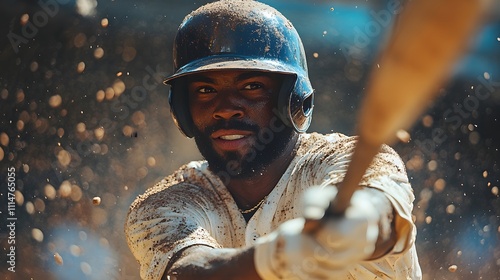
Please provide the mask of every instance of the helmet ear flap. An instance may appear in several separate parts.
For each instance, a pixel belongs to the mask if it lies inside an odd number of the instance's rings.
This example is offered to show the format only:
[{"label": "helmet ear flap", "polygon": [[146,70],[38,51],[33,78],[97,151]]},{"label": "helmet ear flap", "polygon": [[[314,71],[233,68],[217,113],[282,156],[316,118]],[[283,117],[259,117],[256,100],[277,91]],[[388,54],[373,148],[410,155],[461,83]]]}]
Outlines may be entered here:
[{"label": "helmet ear flap", "polygon": [[194,137],[193,127],[193,123],[189,107],[189,95],[185,92],[187,87],[185,79],[180,78],[173,82],[170,87],[169,98],[170,112],[173,120],[175,124],[186,137],[190,138]]},{"label": "helmet ear flap", "polygon": [[309,118],[311,117],[314,105],[314,91],[309,94],[309,95],[305,97],[302,103],[302,112],[304,116]]},{"label": "helmet ear flap", "polygon": [[276,114],[284,123],[286,125],[293,128],[298,132],[305,132],[309,127],[312,117],[314,97],[314,90],[307,86],[303,85],[304,81],[300,79],[297,74],[286,74],[283,79],[282,86],[279,93],[278,100],[278,106]]},{"label": "helmet ear flap", "polygon": [[290,100],[292,97],[292,92],[294,89],[298,76],[295,74],[288,74],[283,77],[281,88],[278,95],[277,110],[275,113],[281,120],[285,125],[290,127],[294,127],[293,121],[290,112]]}]

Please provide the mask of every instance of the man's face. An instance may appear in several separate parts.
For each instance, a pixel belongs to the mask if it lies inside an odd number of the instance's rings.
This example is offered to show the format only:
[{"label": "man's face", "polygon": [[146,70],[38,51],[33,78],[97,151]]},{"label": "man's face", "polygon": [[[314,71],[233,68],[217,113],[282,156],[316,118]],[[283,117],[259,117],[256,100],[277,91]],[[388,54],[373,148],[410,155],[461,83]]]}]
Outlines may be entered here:
[{"label": "man's face", "polygon": [[278,94],[282,80],[282,76],[277,74],[253,71],[213,71],[190,76],[188,81],[189,101],[191,114],[194,124],[194,138],[201,153],[209,163],[211,171],[235,178],[246,178],[261,172],[278,157],[283,155],[286,145],[292,138],[295,133],[293,129],[285,125],[272,111],[276,107]]}]

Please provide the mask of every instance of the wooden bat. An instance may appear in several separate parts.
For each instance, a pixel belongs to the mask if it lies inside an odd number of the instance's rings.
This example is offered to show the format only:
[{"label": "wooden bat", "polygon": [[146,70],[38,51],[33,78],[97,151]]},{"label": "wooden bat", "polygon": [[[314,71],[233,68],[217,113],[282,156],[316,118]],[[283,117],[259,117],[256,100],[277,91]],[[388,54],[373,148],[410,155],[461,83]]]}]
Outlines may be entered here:
[{"label": "wooden bat", "polygon": [[[395,24],[386,46],[381,53],[378,62],[378,66],[373,68],[368,84],[366,95],[361,105],[357,129],[358,141],[355,148],[345,177],[339,188],[337,195],[327,211],[331,214],[342,214],[350,204],[350,200],[367,168],[384,143],[391,144],[396,140],[396,132],[401,129],[408,129],[431,103],[449,76],[453,66],[468,45],[471,36],[480,23],[485,10],[485,1],[477,0],[414,0],[408,2]],[[308,220],[306,228],[314,228],[315,223]]]}]

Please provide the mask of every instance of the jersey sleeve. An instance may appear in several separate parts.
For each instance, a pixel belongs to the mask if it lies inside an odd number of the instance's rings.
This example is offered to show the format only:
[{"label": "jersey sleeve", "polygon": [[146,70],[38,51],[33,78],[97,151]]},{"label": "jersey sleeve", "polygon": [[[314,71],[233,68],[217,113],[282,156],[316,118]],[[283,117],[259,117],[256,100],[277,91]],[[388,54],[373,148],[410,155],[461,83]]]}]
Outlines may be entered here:
[{"label": "jersey sleeve", "polygon": [[133,254],[140,264],[140,274],[142,279],[152,280],[161,279],[170,260],[178,251],[193,245],[203,245],[215,248],[222,247],[213,236],[213,226],[221,223],[219,221],[221,214],[216,211],[217,200],[209,190],[187,183],[181,183],[165,188],[160,183],[145,194],[138,197],[129,210],[125,226],[125,231],[128,244]]},{"label": "jersey sleeve", "polygon": [[[407,176],[404,164],[400,156],[389,146],[383,145],[365,174],[360,183],[361,186],[376,188],[384,193],[391,203],[397,215],[395,217],[395,223],[398,240],[392,252],[399,253],[408,250],[415,243],[416,229],[412,219],[413,202],[415,198]],[[350,162],[350,158],[355,147],[356,137],[339,136],[334,134],[326,138],[330,145],[321,145],[322,152],[317,154],[323,154],[322,158],[315,160],[321,163],[321,167],[317,169],[317,178],[323,178],[319,185],[327,185],[329,184],[338,186],[342,181]]]},{"label": "jersey sleeve", "polygon": [[378,189],[384,192],[384,193],[391,203],[397,215],[395,217],[395,225],[398,236],[398,240],[392,251],[394,253],[399,253],[405,251],[414,244],[416,236],[416,228],[413,222],[412,215],[414,196],[413,190],[409,182],[403,162],[399,155],[393,149],[386,145],[384,145],[379,153],[374,159],[373,163],[367,171],[361,183],[361,185]]}]

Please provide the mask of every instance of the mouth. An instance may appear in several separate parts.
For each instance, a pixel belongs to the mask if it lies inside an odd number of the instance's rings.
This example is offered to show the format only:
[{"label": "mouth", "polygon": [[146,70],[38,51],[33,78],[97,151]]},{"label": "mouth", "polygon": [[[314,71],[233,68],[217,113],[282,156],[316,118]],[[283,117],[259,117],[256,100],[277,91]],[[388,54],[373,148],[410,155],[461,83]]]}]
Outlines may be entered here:
[{"label": "mouth", "polygon": [[231,151],[238,150],[249,144],[250,138],[253,133],[249,131],[237,130],[217,130],[210,136],[213,140],[215,146],[221,150]]},{"label": "mouth", "polygon": [[220,136],[219,139],[226,140],[236,140],[241,139],[245,137],[244,135],[222,135],[224,136]]}]

